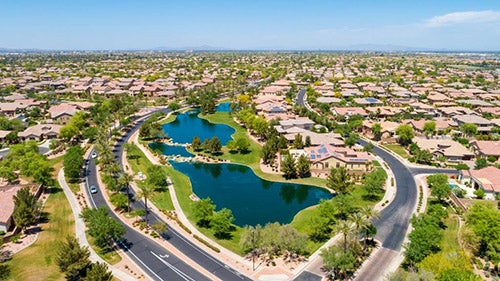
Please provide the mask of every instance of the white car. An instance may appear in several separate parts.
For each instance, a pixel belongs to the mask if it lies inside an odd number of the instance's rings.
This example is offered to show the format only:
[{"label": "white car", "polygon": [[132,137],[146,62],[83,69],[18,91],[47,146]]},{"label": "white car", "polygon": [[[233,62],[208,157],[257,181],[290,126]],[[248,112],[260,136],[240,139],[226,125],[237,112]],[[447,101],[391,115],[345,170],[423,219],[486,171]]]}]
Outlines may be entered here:
[{"label": "white car", "polygon": [[96,194],[97,192],[97,187],[93,185],[91,186],[90,187],[90,191],[92,194]]},{"label": "white car", "polygon": [[97,154],[94,150],[91,155],[91,158],[95,159],[97,156]]}]

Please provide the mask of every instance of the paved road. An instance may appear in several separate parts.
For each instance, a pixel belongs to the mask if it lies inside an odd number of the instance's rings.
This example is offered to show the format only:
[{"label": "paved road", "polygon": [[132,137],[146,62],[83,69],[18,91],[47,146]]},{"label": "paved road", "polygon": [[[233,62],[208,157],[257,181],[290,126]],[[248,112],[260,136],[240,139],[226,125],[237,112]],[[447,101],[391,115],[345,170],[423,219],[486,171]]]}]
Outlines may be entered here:
[{"label": "paved road", "polygon": [[[373,152],[384,159],[391,169],[394,174],[397,187],[395,196],[392,202],[380,212],[380,219],[374,222],[377,229],[376,239],[382,242],[380,250],[375,257],[376,261],[370,263],[356,276],[356,280],[378,280],[382,278],[383,271],[392,261],[395,257],[395,253],[400,251],[408,229],[410,219],[415,208],[418,193],[416,184],[414,180],[414,176],[420,174],[445,173],[456,173],[455,169],[444,169],[421,167],[407,167],[396,157],[390,153],[378,147],[374,147]],[[316,279],[312,279],[311,272],[305,271],[298,276],[294,280],[298,281],[313,280],[321,280],[321,277],[315,274]],[[305,105],[304,92],[297,95],[297,104]],[[357,142],[363,146],[368,143],[362,139]]]},{"label": "paved road", "polygon": [[304,97],[306,93],[306,90],[304,89],[300,89],[297,95],[296,100],[296,104],[303,106],[305,106],[305,102]]},{"label": "paved road", "polygon": [[[143,236],[136,231],[127,227],[127,232],[125,236],[129,250],[127,251],[132,253],[131,258],[149,274],[157,280],[209,280],[194,269],[168,252],[151,240],[143,238]],[[170,227],[164,238],[180,251],[204,268],[222,280],[251,280],[218,260],[186,239]],[[143,122],[138,122],[136,126],[125,135],[117,144],[113,149],[116,158],[121,164],[122,147],[135,130],[137,130]],[[89,158],[88,169],[88,185],[97,185],[96,172],[96,168],[94,160]],[[104,206],[108,207],[100,191],[92,196],[96,206]],[[149,224],[162,220],[153,213],[152,213],[148,217]],[[133,208],[144,208],[143,201],[135,201],[131,204]],[[167,258],[160,258],[166,255],[170,256]]]}]

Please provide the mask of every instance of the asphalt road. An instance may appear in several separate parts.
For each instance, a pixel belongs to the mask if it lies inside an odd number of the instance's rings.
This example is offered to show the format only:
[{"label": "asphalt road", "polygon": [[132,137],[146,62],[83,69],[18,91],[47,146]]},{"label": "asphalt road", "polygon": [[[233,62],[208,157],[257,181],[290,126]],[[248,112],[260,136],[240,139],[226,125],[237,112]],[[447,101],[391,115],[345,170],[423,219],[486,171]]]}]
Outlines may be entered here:
[{"label": "asphalt road", "polygon": [[[124,225],[128,229],[124,237],[125,242],[122,246],[126,251],[135,263],[156,280],[210,280],[178,258],[170,253],[154,242],[145,238],[135,230]],[[202,267],[222,280],[252,280],[218,260],[186,239],[170,227],[167,233],[162,237],[165,239],[180,251]],[[109,209],[103,197],[101,188],[99,188],[99,192],[95,194],[90,194],[88,190],[88,186],[93,185],[98,186],[96,175],[96,168],[94,159],[89,159],[87,173],[87,178],[88,182],[87,191],[91,197],[95,207],[104,206]],[[121,164],[122,147],[135,130],[137,130],[143,122],[138,122],[136,126],[128,132],[117,144],[113,149],[116,159]],[[151,224],[162,220],[153,213],[148,216],[148,222]],[[132,208],[144,208],[143,201],[132,201]],[[119,219],[111,212],[110,212],[115,219]]]},{"label": "asphalt road", "polygon": [[305,89],[300,89],[297,95],[296,99],[296,103],[299,105],[305,106],[304,95],[305,97],[306,91]]}]

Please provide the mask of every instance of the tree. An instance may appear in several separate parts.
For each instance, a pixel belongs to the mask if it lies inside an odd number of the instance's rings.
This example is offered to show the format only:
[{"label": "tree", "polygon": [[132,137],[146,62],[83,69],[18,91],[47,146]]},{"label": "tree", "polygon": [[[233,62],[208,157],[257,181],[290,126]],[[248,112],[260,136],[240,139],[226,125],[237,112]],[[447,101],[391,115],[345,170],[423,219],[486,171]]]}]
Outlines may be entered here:
[{"label": "tree", "polygon": [[462,268],[452,268],[445,271],[441,274],[437,280],[440,281],[454,281],[458,280],[469,281],[482,281],[481,277],[480,277],[470,270],[469,270]]},{"label": "tree", "polygon": [[151,228],[160,235],[167,232],[168,228],[167,224],[163,222],[159,221],[158,221],[153,224],[152,224]]},{"label": "tree", "polygon": [[80,178],[84,159],[83,158],[84,153],[83,149],[79,146],[75,145],[75,146],[70,147],[67,151],[64,156],[63,163],[64,171],[66,178],[68,178],[70,182],[74,183],[78,181]]},{"label": "tree", "polygon": [[[218,137],[214,136],[207,142],[208,147],[206,147],[204,148],[210,152],[210,153],[214,155],[220,153],[221,151],[222,146]],[[204,145],[205,147],[205,144]]]},{"label": "tree", "polygon": [[118,178],[118,185],[120,188],[120,189],[124,188],[126,189],[127,203],[127,211],[130,212],[130,193],[129,186],[130,188],[130,183],[132,183],[134,179],[132,175],[129,174],[124,172],[123,174],[122,172]]},{"label": "tree", "polygon": [[139,189],[138,193],[135,195],[139,198],[143,198],[145,203],[145,208],[144,206],[145,212],[145,218],[146,224],[148,221],[148,201],[154,194],[154,190],[152,187],[146,186],[140,186]]},{"label": "tree", "polygon": [[475,162],[475,169],[482,169],[488,166],[488,163],[486,158],[477,158]]},{"label": "tree", "polygon": [[147,168],[147,181],[155,190],[163,188],[167,186],[167,180],[166,182],[167,175],[166,171],[160,166],[156,165],[154,165]]},{"label": "tree", "polygon": [[168,106],[172,111],[176,111],[176,110],[180,109],[180,106],[178,102],[174,101],[170,102]]},{"label": "tree", "polygon": [[3,164],[1,164],[0,167],[0,178],[2,178],[6,180],[10,183],[17,179],[17,176],[13,168]]},{"label": "tree", "polygon": [[112,250],[112,246],[114,241],[121,240],[126,231],[126,229],[117,221],[112,218],[109,214],[105,207],[100,207],[96,209],[85,208],[82,212],[81,216],[85,222],[88,229],[89,235],[93,237],[97,246],[101,248],[104,253]]},{"label": "tree", "polygon": [[111,272],[108,269],[107,265],[104,263],[97,262],[92,264],[89,268],[87,268],[85,281],[109,281],[113,280],[113,276]]},{"label": "tree", "polygon": [[266,142],[262,148],[261,153],[261,157],[264,164],[269,164],[276,156],[276,151],[272,146],[272,145],[269,141],[267,142]]},{"label": "tree", "polygon": [[373,135],[375,140],[380,140],[382,135],[382,127],[380,123],[374,123],[371,128],[372,132]]},{"label": "tree", "polygon": [[110,196],[110,200],[117,210],[127,210],[128,206],[128,196],[124,194],[120,193],[115,193]]},{"label": "tree", "polygon": [[81,247],[75,237],[67,236],[65,241],[61,242],[57,245],[55,261],[59,268],[65,275],[67,280],[79,280],[83,275],[89,267],[91,263],[89,259],[90,253],[87,247]]},{"label": "tree", "polygon": [[212,200],[208,197],[207,198],[197,201],[193,202],[192,210],[193,214],[193,215],[197,220],[197,224],[204,227],[208,227],[211,219],[212,219],[214,212],[216,207]]},{"label": "tree", "polygon": [[354,179],[347,171],[344,167],[339,167],[341,168],[331,168],[330,173],[330,174],[327,179],[327,187],[331,189],[336,191],[339,194],[344,194],[349,193],[354,184]]},{"label": "tree", "polygon": [[401,124],[403,125],[399,125],[396,130],[396,134],[398,135],[398,141],[401,145],[406,146],[411,143],[414,136],[414,132],[412,126],[408,124]]},{"label": "tree", "polygon": [[243,229],[240,240],[240,246],[245,253],[250,253],[252,260],[253,266],[253,270],[255,270],[255,258],[258,258],[261,253],[263,245],[262,229],[262,225],[250,226],[246,225]]},{"label": "tree", "polygon": [[219,211],[214,213],[210,221],[210,225],[213,229],[214,231],[214,235],[220,238],[224,237],[231,230],[233,221],[234,221],[234,217],[231,210],[227,209],[228,208],[224,208]]},{"label": "tree", "polygon": [[312,145],[310,136],[308,136],[310,135],[306,136],[305,141],[305,147],[310,147]]},{"label": "tree", "polygon": [[350,148],[355,145],[359,138],[359,135],[355,133],[350,133],[348,137],[344,140],[345,145]]},{"label": "tree", "polygon": [[297,172],[299,177],[302,178],[309,177],[310,175],[310,162],[308,158],[303,154],[301,155],[300,155],[297,161]]},{"label": "tree", "polygon": [[482,201],[475,201],[466,214],[466,225],[471,229],[474,236],[480,246],[477,250],[477,255],[484,257],[486,257],[494,263],[492,264],[497,264],[500,260],[500,211],[492,202]]},{"label": "tree", "polygon": [[342,234],[343,238],[343,250],[345,254],[347,251],[347,237],[352,233],[353,229],[353,228],[350,222],[343,220],[342,220],[335,226],[335,230]]},{"label": "tree", "polygon": [[69,141],[79,134],[79,129],[74,125],[70,123],[68,123],[68,124],[62,127],[59,132],[59,136],[62,140],[67,141]]},{"label": "tree", "polygon": [[300,133],[296,135],[294,139],[293,144],[294,148],[298,149],[302,149],[304,146],[302,135]]},{"label": "tree", "polygon": [[483,199],[485,196],[486,195],[484,190],[480,188],[478,188],[478,189],[474,191],[474,196],[475,194],[478,199]]},{"label": "tree", "polygon": [[238,137],[237,137],[235,141],[237,147],[240,152],[243,153],[247,152],[250,146],[250,142],[246,137],[242,136]]},{"label": "tree", "polygon": [[284,177],[287,179],[291,179],[296,177],[297,176],[297,172],[295,160],[288,152],[287,154],[283,155],[283,159],[284,158],[281,164],[281,169],[284,174]]},{"label": "tree", "polygon": [[446,184],[441,184],[433,185],[431,189],[431,195],[436,197],[439,201],[442,201],[443,199],[448,197],[451,193],[451,189],[448,185],[447,182]]},{"label": "tree", "polygon": [[457,164],[456,168],[458,171],[463,170],[469,170],[470,168],[467,164],[463,163],[458,163],[460,164]]},{"label": "tree", "polygon": [[198,136],[194,136],[192,140],[192,142],[191,146],[194,151],[200,151],[201,149],[201,140]]},{"label": "tree", "polygon": [[341,250],[338,246],[334,245],[321,251],[320,255],[323,259],[324,269],[329,277],[333,280],[339,279],[340,280],[348,280],[348,272],[355,268],[356,258],[351,252],[346,252]]},{"label": "tree", "polygon": [[467,137],[471,137],[477,134],[478,130],[476,125],[472,123],[463,123],[460,127],[460,131]]},{"label": "tree", "polygon": [[15,224],[19,227],[24,231],[25,231],[27,227],[36,223],[37,219],[37,214],[39,206],[36,196],[31,192],[29,187],[25,186],[19,190],[13,198],[15,207],[13,214]]},{"label": "tree", "polygon": [[434,134],[436,130],[436,122],[434,121],[428,121],[424,123],[423,131],[426,136],[434,135]]}]

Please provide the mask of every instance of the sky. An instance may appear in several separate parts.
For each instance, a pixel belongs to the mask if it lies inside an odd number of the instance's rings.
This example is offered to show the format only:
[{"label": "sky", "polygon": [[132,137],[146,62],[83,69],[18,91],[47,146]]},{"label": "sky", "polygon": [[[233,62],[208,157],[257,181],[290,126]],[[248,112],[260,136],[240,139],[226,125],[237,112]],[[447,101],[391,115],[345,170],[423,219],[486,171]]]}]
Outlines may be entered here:
[{"label": "sky", "polygon": [[325,50],[354,49],[366,46],[385,46],[408,47],[433,50],[455,50],[500,51],[500,0],[332,0],[207,0],[203,1],[145,0],[0,0],[0,48],[28,49],[91,50],[153,49],[158,47],[177,48],[208,46],[227,49],[298,50]]}]

